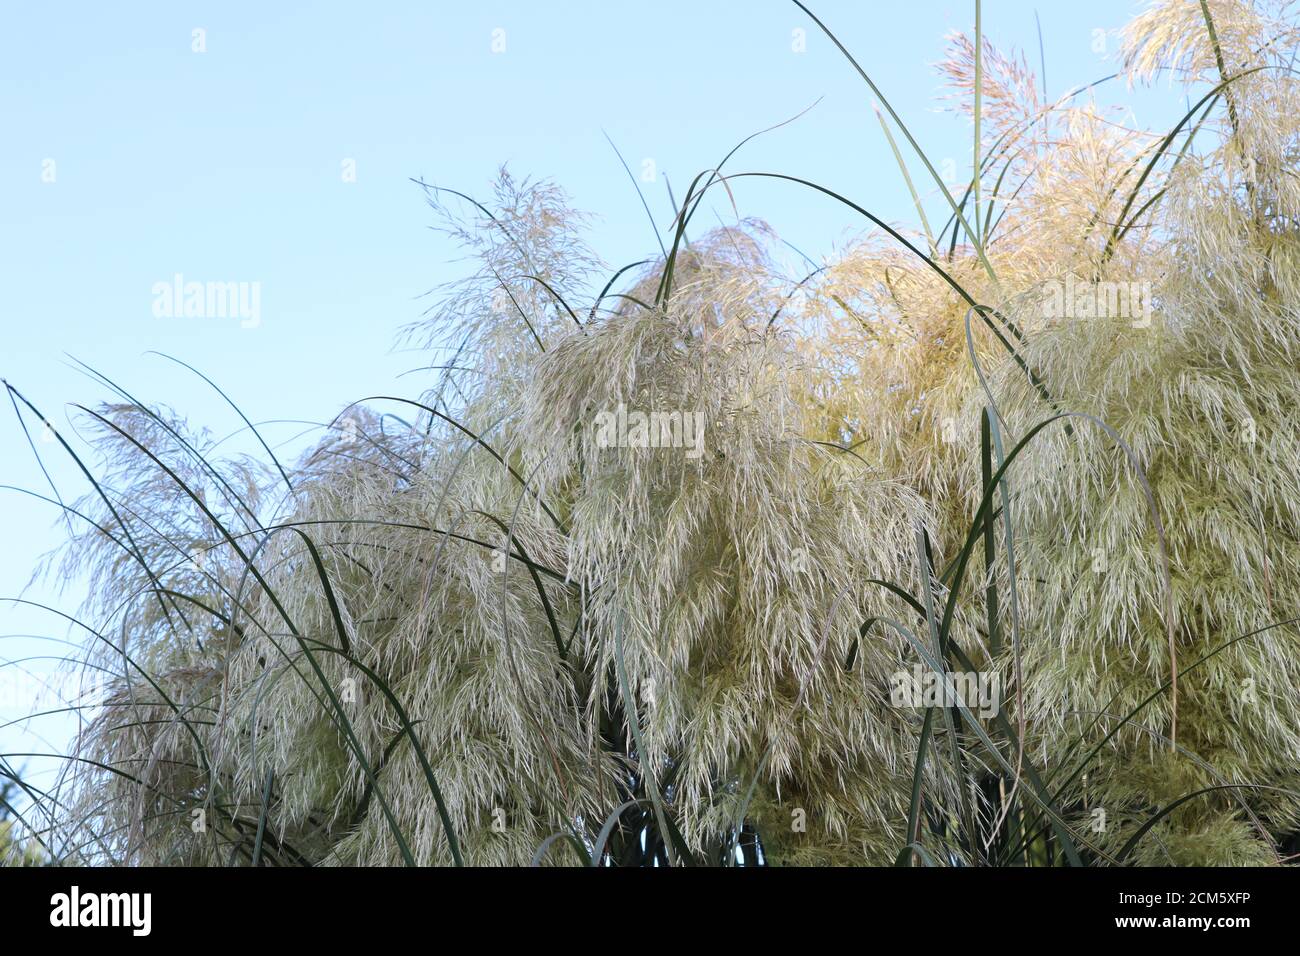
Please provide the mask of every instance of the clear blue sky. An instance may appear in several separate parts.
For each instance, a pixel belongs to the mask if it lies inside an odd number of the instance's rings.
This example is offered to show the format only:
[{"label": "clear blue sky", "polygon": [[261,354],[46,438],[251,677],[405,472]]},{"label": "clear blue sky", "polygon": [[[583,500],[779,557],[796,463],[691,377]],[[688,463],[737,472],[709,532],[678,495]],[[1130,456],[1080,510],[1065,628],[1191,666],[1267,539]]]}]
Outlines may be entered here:
[{"label": "clear blue sky", "polygon": [[[802,121],[753,142],[734,169],[781,171],[835,188],[888,220],[912,222],[912,206],[874,116],[870,93],[827,39],[787,0],[665,0],[644,2],[106,3],[5,3],[0,6],[0,277],[5,303],[0,370],[65,429],[68,402],[94,403],[106,393],[68,364],[65,353],[86,360],[143,398],[166,402],[223,436],[240,423],[201,383],[145,352],[158,349],[195,364],[224,387],[252,419],[328,420],[353,398],[396,389],[414,395],[421,381],[394,377],[423,359],[391,350],[397,329],[423,311],[422,293],[457,275],[456,252],[436,233],[413,177],[481,194],[502,162],[517,174],[553,178],[569,190],[577,206],[599,214],[593,241],[612,266],[645,257],[655,246],[643,209],[601,130],[608,132],[635,170],[652,158],[662,179],[645,189],[661,224],[668,218],[663,173],[678,191],[740,139],[823,99]],[[974,0],[898,2],[812,0],[811,6],[856,54],[937,162],[950,158],[964,177],[971,155],[969,122],[937,110],[943,34],[973,27]],[[1114,38],[1096,53],[1093,31],[1118,29],[1138,6],[1129,0],[1074,3],[986,0],[982,25],[996,45],[1022,47],[1037,70],[1040,14],[1050,97],[1113,71]],[[814,258],[862,227],[847,210],[790,185],[747,180],[735,191],[743,214],[761,217]],[[180,272],[188,279],[261,283],[261,325],[242,329],[237,319],[155,318],[152,287]],[[55,512],[11,492],[0,492],[0,598],[21,593],[37,556],[60,541]],[[8,409],[0,407],[0,482],[44,491],[43,480]],[[0,753],[63,747],[68,725],[58,720],[0,730]],[[66,635],[57,618],[0,603],[0,634]],[[1138,96],[1138,120],[1163,126],[1183,99],[1176,90],[1161,88]],[[33,638],[0,638],[0,661],[53,652]],[[72,581],[62,596],[40,584],[26,594],[73,611],[84,583]],[[86,491],[74,470],[53,453],[51,470],[66,497]],[[0,697],[0,724],[27,710]],[[269,436],[288,441],[297,426],[267,426]],[[806,53],[791,49],[796,28],[807,30]],[[342,178],[343,161],[355,160],[356,182]],[[202,29],[206,52],[194,53],[194,29]],[[505,50],[493,52],[494,30],[504,30]]]}]

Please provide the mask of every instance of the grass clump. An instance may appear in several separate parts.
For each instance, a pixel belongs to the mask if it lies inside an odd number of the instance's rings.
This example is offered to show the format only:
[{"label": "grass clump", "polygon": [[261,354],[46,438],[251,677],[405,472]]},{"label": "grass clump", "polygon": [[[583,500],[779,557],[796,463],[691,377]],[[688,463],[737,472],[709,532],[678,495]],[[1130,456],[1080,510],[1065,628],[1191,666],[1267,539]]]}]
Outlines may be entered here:
[{"label": "grass clump", "polygon": [[[116,402],[84,413],[98,456],[63,570],[91,574],[83,666],[113,675],[103,705],[83,729],[38,835],[59,862],[297,865],[414,863],[1095,865],[1282,863],[1299,812],[1298,597],[1298,321],[1295,29],[1279,10],[1232,0],[1198,4],[1162,0],[1127,28],[1125,74],[1137,81],[1174,73],[1203,97],[1172,133],[1133,129],[1080,95],[1044,104],[1033,73],[977,36],[955,38],[943,72],[979,127],[975,175],[936,230],[870,236],[806,276],[784,274],[770,228],[752,219],[700,233],[694,218],[708,195],[744,180],[725,163],[693,182],[656,258],[611,271],[585,243],[585,221],[553,186],[500,176],[490,203],[426,185],[429,202],[476,263],[407,334],[436,355],[430,387],[414,397],[369,396],[344,411],[298,461],[228,457],[207,437],[107,380]],[[947,679],[978,672],[1002,689],[991,711],[964,701],[898,705],[898,677],[915,669]],[[920,211],[923,206],[901,143],[916,144],[886,103],[881,118]],[[23,423],[44,416],[8,385]],[[881,226],[868,209],[813,185]]]}]

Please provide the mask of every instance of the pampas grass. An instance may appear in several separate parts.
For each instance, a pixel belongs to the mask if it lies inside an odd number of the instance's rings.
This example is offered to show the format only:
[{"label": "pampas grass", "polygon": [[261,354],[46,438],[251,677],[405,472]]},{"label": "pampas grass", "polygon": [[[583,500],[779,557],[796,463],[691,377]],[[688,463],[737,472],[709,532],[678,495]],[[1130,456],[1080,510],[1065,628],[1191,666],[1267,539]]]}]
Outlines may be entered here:
[{"label": "pampas grass", "polygon": [[[500,176],[488,202],[424,185],[431,208],[476,264],[405,335],[437,356],[431,385],[417,396],[371,396],[348,408],[299,461],[224,457],[210,438],[103,378],[116,401],[82,415],[95,434],[90,493],[67,513],[80,526],[60,569],[92,580],[81,665],[115,676],[78,738],[40,839],[64,863],[250,865],[755,863],[964,865],[1278,863],[1280,838],[1300,826],[1299,616],[1300,444],[1292,409],[1300,393],[1295,161],[1300,101],[1289,67],[1299,35],[1280,9],[1234,1],[1161,0],[1125,31],[1125,73],[1136,83],[1171,74],[1207,95],[1173,134],[1134,129],[1080,95],[1046,105],[1022,59],[958,35],[941,70],[963,111],[979,89],[980,172],[937,231],[868,237],[811,275],[784,275],[770,230],[757,220],[692,231],[704,195],[726,187],[729,168],[702,175],[686,194],[663,256],[614,271],[585,244],[585,222],[555,186]],[[890,683],[919,662],[925,670],[996,673],[1003,688],[1000,712],[894,706]],[[1043,302],[1062,289],[1106,289],[1143,290],[1125,315],[1050,314]],[[609,437],[597,423],[640,416],[678,428]],[[881,115],[910,189],[918,193],[893,122]],[[23,422],[44,417],[6,382]]]}]

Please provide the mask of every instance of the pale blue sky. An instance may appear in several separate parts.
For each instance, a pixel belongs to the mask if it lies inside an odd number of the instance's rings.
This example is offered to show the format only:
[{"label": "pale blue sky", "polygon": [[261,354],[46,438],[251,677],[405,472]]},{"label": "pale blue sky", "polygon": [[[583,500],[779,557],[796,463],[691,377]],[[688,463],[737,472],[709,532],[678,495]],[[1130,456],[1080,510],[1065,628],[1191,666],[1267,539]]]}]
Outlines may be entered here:
[{"label": "pale blue sky", "polygon": [[[661,181],[643,187],[661,224],[668,218],[664,173],[678,192],[746,135],[822,102],[799,122],[753,142],[732,169],[781,171],[836,189],[888,220],[913,221],[912,206],[874,116],[870,92],[812,22],[787,0],[661,0],[657,2],[93,3],[5,3],[0,4],[0,274],[5,302],[0,371],[63,427],[68,402],[94,403],[106,393],[67,364],[65,352],[94,365],[144,399],[164,401],[223,436],[240,423],[202,384],[146,351],[165,351],[198,366],[227,390],[252,419],[328,419],[353,398],[381,392],[418,393],[419,377],[394,378],[423,358],[390,350],[397,330],[425,309],[419,295],[457,275],[456,254],[437,233],[412,176],[482,195],[501,162],[518,175],[554,178],[580,207],[597,213],[594,244],[612,267],[645,257],[656,247],[638,199],[601,132],[607,131],[636,171],[653,158]],[[809,4],[855,53],[938,164],[950,158],[963,177],[969,165],[970,123],[937,109],[944,33],[972,28],[974,0],[899,2],[817,0]],[[1075,3],[986,0],[982,26],[997,45],[1023,47],[1033,69],[1040,63],[1034,11],[1041,17],[1050,98],[1113,71],[1114,35],[1096,52],[1094,30],[1116,30],[1138,6],[1129,0]],[[783,236],[816,258],[861,227],[847,210],[792,185],[748,180],[735,186],[742,214],[766,218]],[[151,287],[179,272],[188,279],[261,283],[261,324],[243,329],[237,319],[155,318]],[[0,492],[0,598],[22,592],[36,557],[61,539],[54,512],[11,492]],[[0,482],[45,491],[30,452],[7,407],[0,409]],[[0,753],[44,749],[37,732],[62,747],[67,723],[0,728]],[[1180,114],[1181,93],[1164,87],[1138,95],[1138,120],[1160,126]],[[65,633],[59,620],[0,603],[0,633]],[[4,638],[0,661],[51,652],[31,638]],[[50,468],[68,498],[87,489],[56,452]],[[61,599],[43,584],[26,595],[74,610],[82,582],[72,582]],[[0,724],[27,710],[0,697]],[[806,53],[792,50],[792,30],[807,30]],[[267,426],[269,437],[288,440],[297,427]],[[202,28],[207,52],[192,51],[194,29]],[[343,181],[343,161],[355,160],[356,182]],[[497,29],[504,31],[505,51],[492,52]]]}]

